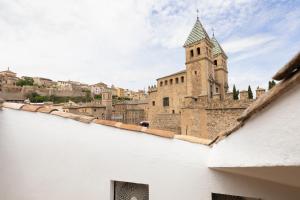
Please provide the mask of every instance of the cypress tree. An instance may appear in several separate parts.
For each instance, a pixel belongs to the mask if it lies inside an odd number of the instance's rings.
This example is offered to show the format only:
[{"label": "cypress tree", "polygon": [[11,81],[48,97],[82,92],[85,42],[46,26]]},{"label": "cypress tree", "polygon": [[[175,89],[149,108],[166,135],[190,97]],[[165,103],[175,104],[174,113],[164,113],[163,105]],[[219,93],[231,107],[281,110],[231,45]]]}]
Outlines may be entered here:
[{"label": "cypress tree", "polygon": [[253,99],[253,93],[251,88],[249,84],[248,89],[248,97],[249,99]]},{"label": "cypress tree", "polygon": [[236,90],[235,84],[233,87],[233,98],[234,100],[238,100],[239,98],[239,90]]},{"label": "cypress tree", "polygon": [[268,86],[268,90],[272,89],[276,84],[277,83],[273,80],[271,81],[269,81]]}]

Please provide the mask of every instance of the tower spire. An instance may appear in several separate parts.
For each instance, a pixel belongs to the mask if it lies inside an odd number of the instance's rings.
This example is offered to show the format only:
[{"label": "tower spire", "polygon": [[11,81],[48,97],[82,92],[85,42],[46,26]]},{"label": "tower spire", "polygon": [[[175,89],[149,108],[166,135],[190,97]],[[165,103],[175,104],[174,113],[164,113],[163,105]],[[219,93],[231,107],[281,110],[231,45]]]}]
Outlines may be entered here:
[{"label": "tower spire", "polygon": [[199,20],[199,11],[198,7],[196,11],[197,13],[197,20]]}]

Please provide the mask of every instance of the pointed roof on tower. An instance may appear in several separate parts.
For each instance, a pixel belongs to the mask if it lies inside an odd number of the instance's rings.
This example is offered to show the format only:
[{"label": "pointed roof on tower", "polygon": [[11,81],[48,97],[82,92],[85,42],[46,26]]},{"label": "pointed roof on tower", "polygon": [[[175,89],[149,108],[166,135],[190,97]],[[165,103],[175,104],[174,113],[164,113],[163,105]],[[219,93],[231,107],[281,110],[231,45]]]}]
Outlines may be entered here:
[{"label": "pointed roof on tower", "polygon": [[184,48],[185,47],[192,44],[197,42],[205,38],[209,39],[209,37],[206,31],[203,27],[198,17],[197,18],[196,22],[186,41],[184,44]]},{"label": "pointed roof on tower", "polygon": [[221,46],[215,37],[213,33],[213,38],[212,36],[211,41],[214,47],[213,47],[212,51],[213,55],[222,54],[223,54],[227,57],[226,53],[225,52],[222,48]]}]

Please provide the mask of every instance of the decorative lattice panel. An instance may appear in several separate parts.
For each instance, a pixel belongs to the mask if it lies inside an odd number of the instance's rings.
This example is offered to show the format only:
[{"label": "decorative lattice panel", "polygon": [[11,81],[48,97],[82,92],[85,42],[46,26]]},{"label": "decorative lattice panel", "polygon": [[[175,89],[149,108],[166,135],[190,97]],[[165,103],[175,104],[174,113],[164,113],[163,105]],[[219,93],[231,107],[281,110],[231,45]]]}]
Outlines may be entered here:
[{"label": "decorative lattice panel", "polygon": [[142,184],[131,183],[127,182],[123,182],[115,181],[114,184],[114,200],[149,200],[149,189],[148,185]]}]

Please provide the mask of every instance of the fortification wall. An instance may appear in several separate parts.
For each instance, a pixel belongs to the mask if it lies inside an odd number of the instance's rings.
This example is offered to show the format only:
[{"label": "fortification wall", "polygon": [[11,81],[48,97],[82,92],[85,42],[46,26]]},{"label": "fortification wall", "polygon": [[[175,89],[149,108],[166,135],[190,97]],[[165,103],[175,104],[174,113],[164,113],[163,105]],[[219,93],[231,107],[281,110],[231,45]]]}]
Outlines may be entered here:
[{"label": "fortification wall", "polygon": [[180,114],[156,114],[156,115],[150,123],[150,127],[154,129],[158,129],[165,130],[173,131],[177,134],[181,134],[181,130],[180,121],[181,121]]},{"label": "fortification wall", "polygon": [[0,98],[1,98],[8,101],[20,101],[25,100],[28,94],[35,92],[43,96],[49,96],[53,95],[63,97],[82,97],[86,95],[86,93],[81,91],[82,90],[59,90],[55,88],[41,88],[34,86],[28,86],[18,87],[20,86],[7,87],[3,86],[1,89],[0,94]]},{"label": "fortification wall", "polygon": [[210,100],[207,96],[191,97],[186,97],[184,107],[182,110],[181,123],[181,127],[182,133],[189,135],[205,138],[213,139],[217,134],[231,127],[236,125],[237,119],[242,113],[254,100],[246,98],[243,98],[239,100],[234,100],[232,93],[227,93],[223,100],[219,94],[214,95]]}]

